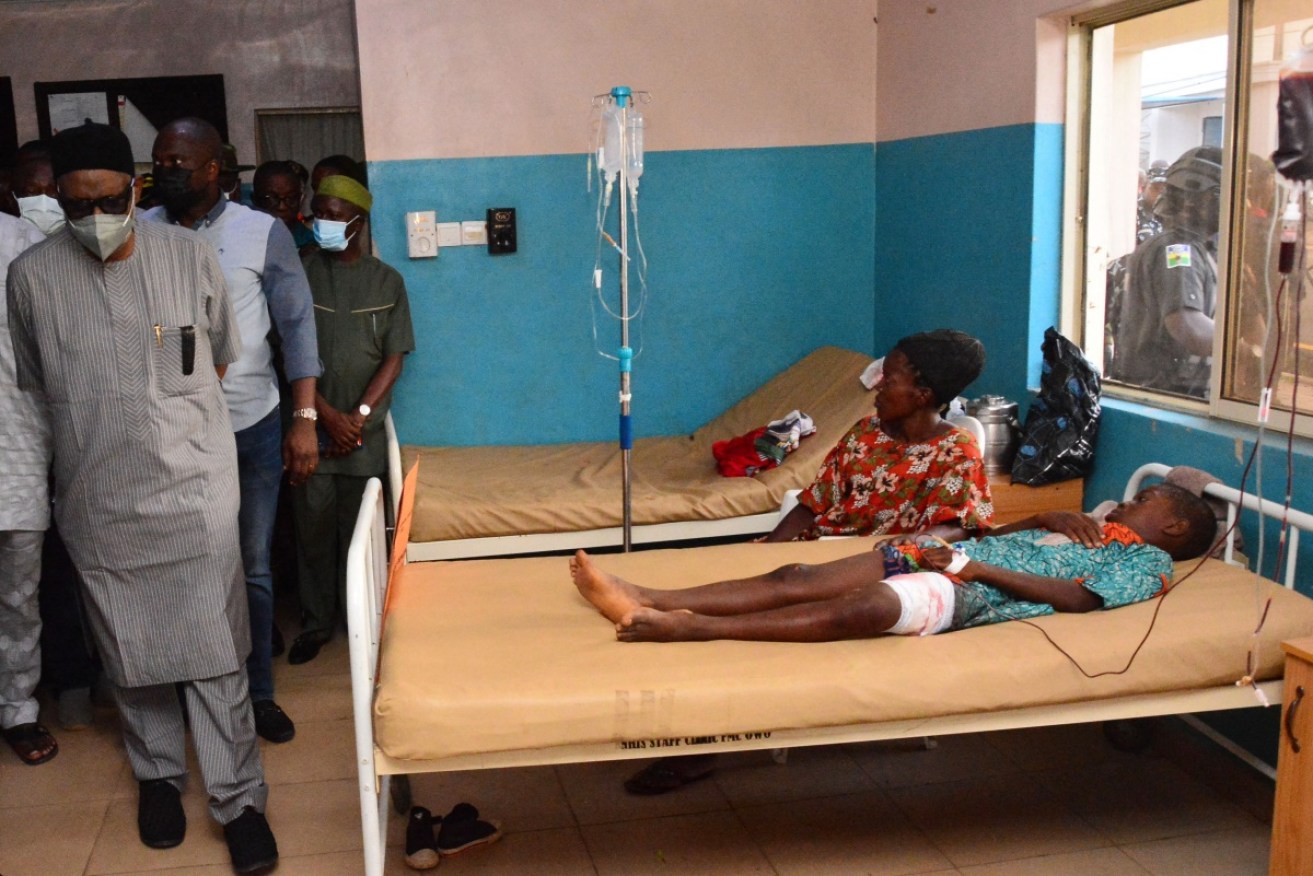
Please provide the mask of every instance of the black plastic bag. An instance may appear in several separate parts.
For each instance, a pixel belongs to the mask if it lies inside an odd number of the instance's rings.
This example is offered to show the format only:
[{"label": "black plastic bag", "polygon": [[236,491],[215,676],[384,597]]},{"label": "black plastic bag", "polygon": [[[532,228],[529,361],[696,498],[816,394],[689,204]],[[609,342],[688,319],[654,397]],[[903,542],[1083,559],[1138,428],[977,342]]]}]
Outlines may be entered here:
[{"label": "black plastic bag", "polygon": [[1043,359],[1040,394],[1030,405],[1023,428],[1021,442],[1012,467],[1012,483],[1037,486],[1085,476],[1092,466],[1101,410],[1100,400],[1101,384],[1099,377],[1078,346],[1051,327],[1046,330],[1042,347]]}]

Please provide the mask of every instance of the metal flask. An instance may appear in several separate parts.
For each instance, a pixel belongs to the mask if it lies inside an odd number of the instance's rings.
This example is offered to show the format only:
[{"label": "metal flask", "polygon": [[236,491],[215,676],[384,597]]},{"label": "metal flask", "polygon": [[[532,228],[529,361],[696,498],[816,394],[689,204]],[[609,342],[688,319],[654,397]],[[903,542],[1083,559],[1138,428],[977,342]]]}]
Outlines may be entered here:
[{"label": "metal flask", "polygon": [[1002,396],[986,394],[968,404],[968,413],[981,423],[985,431],[984,468],[988,474],[1011,472],[1012,463],[1020,442],[1020,425],[1017,419],[1018,404]]}]

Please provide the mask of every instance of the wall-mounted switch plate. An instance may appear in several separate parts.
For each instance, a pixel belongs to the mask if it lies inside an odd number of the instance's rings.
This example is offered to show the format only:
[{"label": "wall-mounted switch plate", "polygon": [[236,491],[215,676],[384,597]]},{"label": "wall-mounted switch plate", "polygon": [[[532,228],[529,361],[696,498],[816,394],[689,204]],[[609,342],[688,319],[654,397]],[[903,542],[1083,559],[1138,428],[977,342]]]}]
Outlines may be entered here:
[{"label": "wall-mounted switch plate", "polygon": [[438,246],[435,211],[407,212],[406,217],[408,252],[409,258],[429,258],[438,256]]},{"label": "wall-mounted switch plate", "polygon": [[458,247],[462,245],[462,230],[460,222],[441,222],[437,224],[437,240],[439,248],[454,247]]},{"label": "wall-mounted switch plate", "polygon": [[488,252],[493,255],[513,253],[517,251],[517,235],[516,212],[514,208],[488,208],[487,213],[487,242]]},{"label": "wall-mounted switch plate", "polygon": [[487,238],[486,223],[483,221],[463,221],[461,224],[462,238],[462,245],[481,245],[486,244]]}]

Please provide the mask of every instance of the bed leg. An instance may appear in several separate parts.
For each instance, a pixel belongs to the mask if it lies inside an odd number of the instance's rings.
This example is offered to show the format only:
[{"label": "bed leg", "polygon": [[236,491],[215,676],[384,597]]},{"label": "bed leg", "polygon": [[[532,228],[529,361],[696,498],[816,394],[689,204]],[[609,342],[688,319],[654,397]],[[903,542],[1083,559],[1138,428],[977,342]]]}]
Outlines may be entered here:
[{"label": "bed leg", "polygon": [[787,764],[788,754],[788,749],[782,748],[775,748],[770,751],[771,758],[776,764],[783,765]]},{"label": "bed leg", "polygon": [[934,750],[939,746],[936,738],[930,736],[922,737],[923,746],[925,750]]},{"label": "bed leg", "polygon": [[409,777],[405,775],[394,775],[391,781],[390,796],[393,810],[397,815],[407,816],[413,804],[413,799]]}]

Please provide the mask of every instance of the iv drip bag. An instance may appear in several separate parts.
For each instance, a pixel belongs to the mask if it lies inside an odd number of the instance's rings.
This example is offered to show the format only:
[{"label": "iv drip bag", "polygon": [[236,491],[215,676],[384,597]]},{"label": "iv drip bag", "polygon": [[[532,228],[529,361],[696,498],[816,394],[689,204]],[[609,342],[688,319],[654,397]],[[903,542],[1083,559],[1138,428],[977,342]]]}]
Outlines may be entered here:
[{"label": "iv drip bag", "polygon": [[1272,157],[1273,163],[1281,174],[1292,181],[1313,180],[1313,46],[1306,45],[1280,72],[1278,106],[1278,145]]},{"label": "iv drip bag", "polygon": [[626,169],[631,190],[637,188],[638,182],[643,173],[644,161],[643,153],[644,149],[644,119],[635,102],[628,111]]},{"label": "iv drip bag", "polygon": [[608,103],[602,112],[603,143],[599,163],[599,167],[604,174],[607,181],[613,181],[620,170],[623,160],[621,153],[621,111],[614,103]]}]

